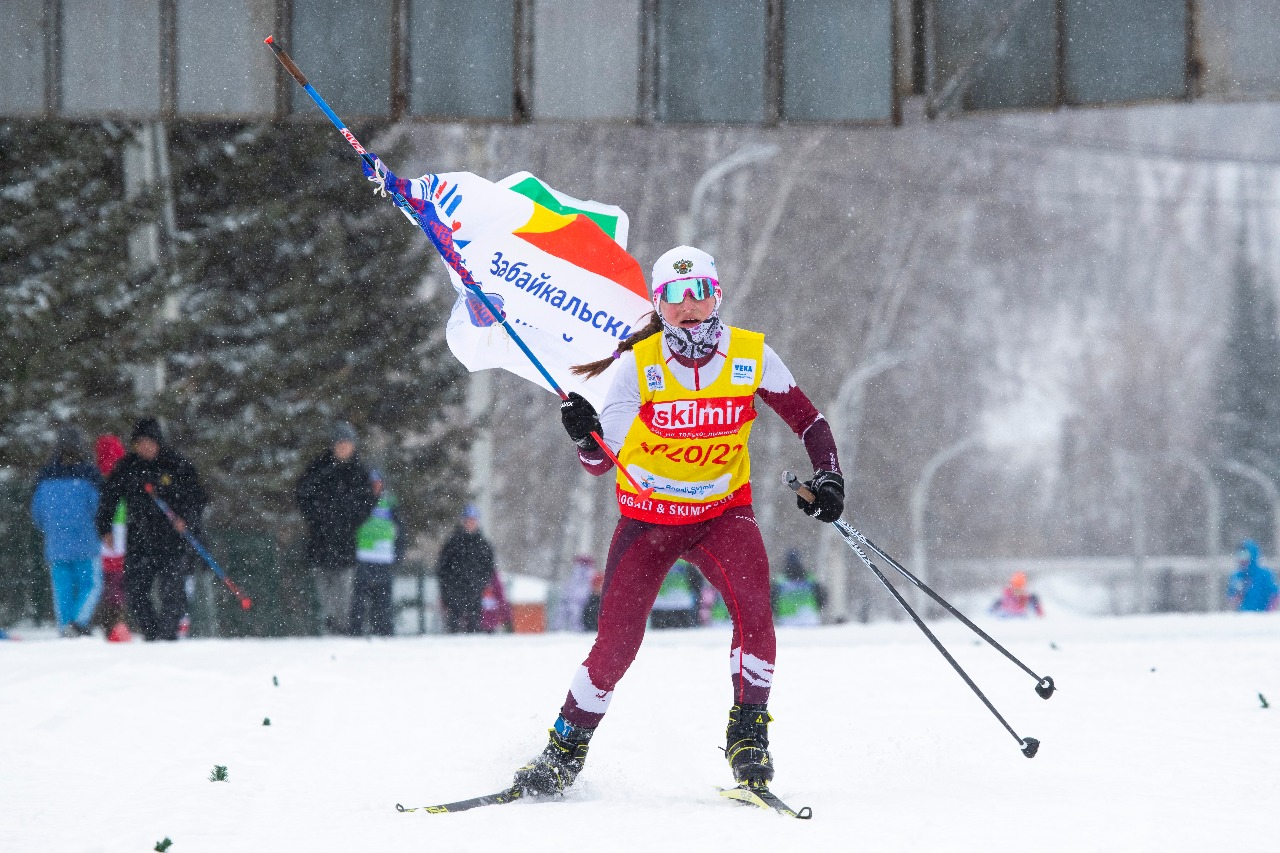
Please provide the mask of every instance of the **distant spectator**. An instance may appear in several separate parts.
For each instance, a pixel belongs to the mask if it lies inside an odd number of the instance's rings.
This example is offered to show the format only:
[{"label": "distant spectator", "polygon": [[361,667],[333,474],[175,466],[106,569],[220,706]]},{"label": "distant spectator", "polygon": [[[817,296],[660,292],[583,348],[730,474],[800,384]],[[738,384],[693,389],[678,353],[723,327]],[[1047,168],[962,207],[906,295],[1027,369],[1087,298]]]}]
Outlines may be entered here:
[{"label": "distant spectator", "polygon": [[380,636],[393,636],[393,604],[392,599],[393,567],[399,555],[400,526],[397,511],[398,500],[386,488],[381,472],[375,469],[370,472],[371,487],[377,499],[377,504],[370,515],[357,531],[356,567],[350,613],[350,632],[357,636],[367,633]]},{"label": "distant spectator", "polygon": [[480,630],[482,610],[482,596],[495,571],[494,549],[479,529],[479,510],[473,505],[467,505],[462,514],[461,521],[442,546],[436,569],[445,614],[446,630],[450,633],[474,633]]},{"label": "distant spectator", "polygon": [[595,559],[591,555],[579,554],[574,557],[568,578],[561,587],[553,625],[555,629],[577,632],[587,630],[583,623],[583,614],[593,590],[593,581],[597,571]]},{"label": "distant spectator", "polygon": [[772,594],[775,617],[775,624],[786,626],[813,626],[821,624],[822,611],[826,603],[825,589],[807,572],[799,551],[793,548],[787,552],[782,580],[773,583]]},{"label": "distant spectator", "polygon": [[1228,580],[1227,595],[1233,609],[1242,612],[1262,612],[1276,610],[1278,591],[1273,571],[1260,564],[1260,549],[1256,542],[1247,538],[1241,545],[1237,556],[1239,568]]},{"label": "distant spectator", "polygon": [[689,562],[681,558],[676,560],[664,578],[651,612],[650,625],[655,629],[691,628],[697,624],[697,613],[701,590],[701,573]]},{"label": "distant spectator", "polygon": [[1020,571],[1015,573],[1001,595],[989,608],[990,613],[1003,618],[1024,618],[1033,614],[1038,617],[1043,615],[1043,609],[1038,596],[1027,591],[1027,575]]},{"label": "distant spectator", "polygon": [[322,633],[342,635],[349,633],[349,621],[356,563],[357,531],[370,515],[377,502],[368,472],[357,454],[357,433],[349,423],[341,422],[334,426],[330,435],[330,447],[311,462],[298,481],[295,490],[297,504],[309,530],[305,557],[313,575],[321,612]]},{"label": "distant spectator", "polygon": [[31,505],[33,520],[44,536],[44,549],[51,576],[55,620],[63,637],[88,636],[91,632],[90,625],[101,593],[102,581],[98,539],[94,525],[101,494],[102,481],[98,471],[90,462],[85,434],[75,426],[64,426],[59,430],[51,459],[39,473]]},{"label": "distant spectator", "polygon": [[[187,606],[185,584],[192,553],[181,532],[195,533],[208,500],[194,464],[167,445],[159,420],[146,416],[136,423],[130,435],[131,450],[114,468],[105,485],[97,514],[97,530],[105,545],[114,545],[114,526],[120,501],[125,501],[127,537],[124,568],[124,593],[134,622],[147,641],[178,639],[179,625]],[[171,523],[147,491],[148,487],[179,517],[176,524]],[[158,614],[152,604],[152,586],[157,586],[160,608]]]},{"label": "distant spectator", "polygon": [[[103,580],[103,591],[99,609],[99,618],[107,633],[107,640],[111,642],[130,641],[131,635],[126,621],[127,612],[123,581],[126,543],[126,503],[122,498],[117,505],[113,521],[111,539],[102,541],[100,554]],[[127,453],[120,439],[112,434],[103,434],[96,439],[95,453],[98,469],[104,481],[109,477],[117,464]]]},{"label": "distant spectator", "polygon": [[582,616],[582,626],[584,631],[591,632],[597,632],[605,578],[605,574],[597,570],[593,575],[591,592],[584,606]]},{"label": "distant spectator", "polygon": [[732,618],[721,594],[708,584],[703,590],[700,603],[699,616],[700,624],[708,626],[732,626]]},{"label": "distant spectator", "polygon": [[499,573],[495,570],[489,583],[482,592],[480,629],[488,634],[503,631],[510,633],[514,630],[514,617],[513,610],[506,596],[503,582]]}]

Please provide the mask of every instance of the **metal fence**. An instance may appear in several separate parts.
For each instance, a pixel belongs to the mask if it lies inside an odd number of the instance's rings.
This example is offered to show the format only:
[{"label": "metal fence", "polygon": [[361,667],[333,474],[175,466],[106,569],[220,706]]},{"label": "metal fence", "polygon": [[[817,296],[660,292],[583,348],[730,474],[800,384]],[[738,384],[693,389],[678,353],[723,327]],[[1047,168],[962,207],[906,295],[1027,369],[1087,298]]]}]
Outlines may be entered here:
[{"label": "metal fence", "polygon": [[22,622],[40,625],[53,622],[53,614],[50,579],[43,557],[40,537],[30,518],[31,487],[19,482],[0,482],[0,628]]}]

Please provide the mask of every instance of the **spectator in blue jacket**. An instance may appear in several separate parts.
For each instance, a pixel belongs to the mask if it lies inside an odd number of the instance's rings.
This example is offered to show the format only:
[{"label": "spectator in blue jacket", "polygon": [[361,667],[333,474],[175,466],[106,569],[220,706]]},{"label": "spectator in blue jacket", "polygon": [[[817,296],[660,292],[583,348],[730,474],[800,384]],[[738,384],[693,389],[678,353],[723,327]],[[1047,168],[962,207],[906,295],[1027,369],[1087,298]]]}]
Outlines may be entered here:
[{"label": "spectator in blue jacket", "polygon": [[1241,545],[1238,555],[1239,570],[1232,574],[1228,582],[1227,595],[1234,609],[1243,612],[1261,612],[1275,610],[1277,605],[1278,590],[1273,571],[1259,564],[1260,549],[1255,541],[1247,539]]},{"label": "spectator in blue jacket", "polygon": [[54,452],[50,461],[39,473],[31,507],[33,520],[44,536],[45,556],[50,568],[56,621],[63,637],[89,636],[91,621],[101,593],[102,585],[98,538],[95,522],[100,496],[101,478],[89,455],[87,439],[78,428],[67,426],[59,430]]}]

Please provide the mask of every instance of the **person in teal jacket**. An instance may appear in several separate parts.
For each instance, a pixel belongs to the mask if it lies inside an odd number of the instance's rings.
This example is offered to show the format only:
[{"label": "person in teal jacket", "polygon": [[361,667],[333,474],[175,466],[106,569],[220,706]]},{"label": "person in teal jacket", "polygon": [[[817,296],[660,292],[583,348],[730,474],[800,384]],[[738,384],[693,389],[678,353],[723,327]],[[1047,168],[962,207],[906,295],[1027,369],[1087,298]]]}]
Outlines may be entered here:
[{"label": "person in teal jacket", "polygon": [[1275,610],[1277,606],[1278,590],[1273,571],[1260,564],[1260,549],[1256,542],[1247,538],[1241,545],[1238,554],[1239,569],[1228,578],[1227,595],[1233,609],[1242,612],[1262,612]]},{"label": "person in teal jacket", "polygon": [[356,530],[356,564],[349,618],[350,634],[357,636],[367,633],[382,636],[394,635],[392,590],[394,565],[397,559],[400,531],[396,497],[386,490],[381,472],[375,469],[370,472],[370,480],[377,502],[368,519]]},{"label": "person in teal jacket", "polygon": [[815,626],[821,624],[821,616],[826,597],[824,588],[806,571],[799,551],[792,549],[787,554],[782,580],[775,582],[772,589],[775,624],[785,626]]}]

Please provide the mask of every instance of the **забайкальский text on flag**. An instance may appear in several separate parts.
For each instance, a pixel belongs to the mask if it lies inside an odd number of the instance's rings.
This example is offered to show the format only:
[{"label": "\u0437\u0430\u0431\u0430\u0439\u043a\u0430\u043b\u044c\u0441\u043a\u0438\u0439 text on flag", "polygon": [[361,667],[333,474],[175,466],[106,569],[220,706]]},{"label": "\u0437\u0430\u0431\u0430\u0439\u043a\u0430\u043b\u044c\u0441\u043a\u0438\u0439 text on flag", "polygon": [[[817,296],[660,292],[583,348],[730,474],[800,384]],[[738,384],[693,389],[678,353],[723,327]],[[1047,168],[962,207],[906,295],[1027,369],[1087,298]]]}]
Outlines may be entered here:
[{"label": "\u0437\u0430\u0431\u0430\u0439\u043a\u0430\u043b\u044c\u0441\u043a\u0438\u0439 text on flag", "polygon": [[567,197],[525,171],[494,183],[468,172],[451,172],[397,182],[417,212],[419,222],[441,254],[458,295],[446,329],[450,350],[471,371],[500,367],[552,391],[547,382],[480,299],[464,285],[464,275],[470,276],[565,392],[577,391],[599,408],[602,404],[615,369],[587,381],[570,373],[569,367],[609,356],[621,340],[645,322],[652,307],[640,265],[625,251],[629,219],[620,207]]}]

